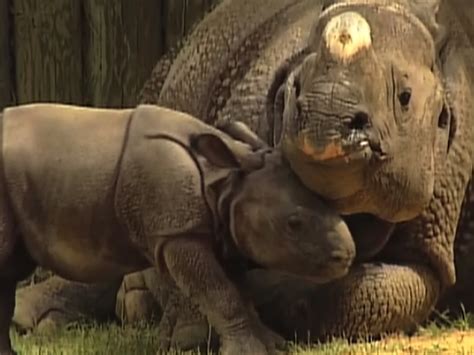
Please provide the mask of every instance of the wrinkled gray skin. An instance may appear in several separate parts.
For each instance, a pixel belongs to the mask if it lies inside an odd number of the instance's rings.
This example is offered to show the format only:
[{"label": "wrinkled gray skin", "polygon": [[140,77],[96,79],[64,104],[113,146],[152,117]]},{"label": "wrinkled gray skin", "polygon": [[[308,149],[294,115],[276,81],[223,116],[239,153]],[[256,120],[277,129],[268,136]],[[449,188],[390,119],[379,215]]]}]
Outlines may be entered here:
[{"label": "wrinkled gray skin", "polygon": [[[444,164],[447,149],[445,137],[449,134],[450,122],[447,109],[447,95],[442,85],[443,77],[438,64],[434,38],[438,37],[438,32],[430,33],[413,11],[432,11],[429,6],[413,4],[413,9],[396,7],[396,1],[379,1],[380,6],[370,5],[364,2],[348,2],[338,1],[323,12],[309,38],[307,52],[290,65],[288,77],[277,94],[283,104],[275,108],[274,123],[282,122],[283,136],[274,135],[295,171],[307,186],[324,196],[343,214],[370,213],[390,222],[400,222],[413,219],[428,205],[433,193],[435,164]],[[356,25],[362,30],[356,31],[350,27]],[[360,47],[355,54],[350,49]],[[346,46],[345,52],[337,46]]]},{"label": "wrinkled gray skin", "polygon": [[[27,276],[37,264],[68,279],[85,283],[114,281],[126,274],[154,266],[160,274],[168,276],[181,292],[200,308],[220,336],[223,354],[271,354],[282,340],[263,325],[226,274],[235,272],[236,261],[248,259],[266,267],[309,278],[315,282],[325,282],[345,275],[355,255],[355,246],[346,224],[334,211],[325,207],[316,195],[304,188],[277,151],[253,151],[249,146],[233,140],[221,132],[188,115],[151,105],[143,105],[133,110],[103,110],[60,105],[38,104],[5,109],[2,120],[2,174],[0,201],[2,229],[0,235],[0,355],[13,354],[8,334],[14,309],[16,283]],[[98,147],[96,141],[105,142]]]},{"label": "wrinkled gray skin", "polygon": [[[472,109],[473,51],[466,34],[474,38],[473,28],[468,9],[472,9],[472,4],[466,0],[451,0],[442,2],[437,16],[440,28],[435,20],[436,6],[412,7],[409,12],[417,14],[432,34],[438,50],[436,64],[443,87],[446,111],[427,107],[427,117],[431,117],[427,141],[422,143],[418,134],[421,123],[414,114],[404,140],[412,150],[416,141],[424,144],[426,155],[415,154],[418,159],[414,164],[407,155],[399,162],[401,171],[414,180],[423,160],[429,161],[431,146],[435,150],[433,171],[428,167],[424,179],[433,180],[433,194],[420,216],[404,223],[397,223],[395,227],[373,216],[356,214],[347,218],[358,248],[367,241],[354,235],[354,230],[379,230],[379,236],[368,235],[369,245],[373,239],[383,247],[381,252],[358,261],[346,277],[323,287],[260,269],[247,272],[243,285],[251,292],[261,316],[273,328],[294,340],[293,329],[306,342],[308,331],[316,338],[337,335],[353,336],[412,329],[427,318],[443,294],[443,305],[474,300],[472,282],[474,243],[474,226],[471,212],[474,207],[473,194],[465,189],[472,175],[473,125]],[[194,114],[207,122],[242,120],[255,132],[269,143],[277,142],[286,121],[287,127],[299,128],[293,120],[278,122],[278,111],[283,119],[281,95],[286,90],[290,73],[296,73],[302,61],[311,62],[311,51],[320,47],[309,39],[321,10],[321,2],[310,0],[228,0],[221,3],[195,30],[176,58],[166,57],[160,61],[141,95],[141,102],[157,103]],[[125,278],[117,305],[120,314],[127,314],[128,305],[137,305],[131,292],[126,292],[127,284],[142,284],[141,293],[159,293],[167,315],[179,312],[177,322],[169,321],[173,329],[172,342],[185,347],[204,342],[207,332],[206,324],[195,309],[186,305],[186,301],[162,292],[159,282],[139,282],[141,277],[150,280],[151,271],[141,274],[131,274]],[[427,67],[419,49],[431,46],[414,30],[414,43],[425,45],[401,53],[391,41],[395,40],[403,49],[410,45],[411,38],[395,28],[387,40],[384,55],[380,55],[380,63],[387,63],[388,58],[413,57],[413,63]],[[400,137],[402,122],[389,115],[394,145]],[[331,121],[305,110],[306,123]],[[419,108],[418,91],[412,92],[411,105]],[[48,301],[39,292],[32,307]],[[404,201],[400,198],[401,205],[390,206],[392,215],[399,213]],[[380,23],[394,23],[388,14],[382,13]],[[386,105],[398,105],[400,99],[393,94]],[[400,185],[395,184],[392,191],[412,201],[410,197],[399,192]],[[413,215],[419,207],[410,201],[408,212]],[[381,92],[389,78],[380,76]],[[151,314],[151,309],[141,309],[134,314]],[[382,119],[380,115],[373,131],[376,135]],[[312,85],[304,85],[306,95],[311,92]],[[64,289],[73,288],[74,284],[64,282]],[[341,109],[336,106],[331,108],[337,116]],[[425,199],[431,187],[419,195]],[[449,289],[455,282],[457,275],[458,283],[454,289]],[[374,31],[383,30],[379,22]],[[344,139],[343,132],[338,132],[339,140]],[[414,184],[412,188],[419,189],[421,184]],[[313,104],[308,98],[306,108]],[[390,236],[389,244],[382,243]],[[318,137],[325,137],[323,129]],[[372,144],[371,150],[376,150],[377,145]],[[457,268],[455,273],[453,251]],[[426,52],[427,59],[433,53]],[[461,215],[461,203],[465,203]],[[436,134],[433,142],[433,128]]]}]

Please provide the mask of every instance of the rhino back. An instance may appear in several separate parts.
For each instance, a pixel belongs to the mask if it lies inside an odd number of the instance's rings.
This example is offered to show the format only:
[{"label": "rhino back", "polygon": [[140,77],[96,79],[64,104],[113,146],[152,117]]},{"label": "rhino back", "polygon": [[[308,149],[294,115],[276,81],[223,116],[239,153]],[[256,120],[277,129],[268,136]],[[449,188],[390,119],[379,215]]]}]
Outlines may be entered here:
[{"label": "rhino back", "polygon": [[19,224],[26,247],[36,262],[69,278],[78,280],[101,279],[102,275],[116,275],[131,268],[127,261],[133,265],[137,260],[129,252],[113,212],[113,202],[117,165],[121,152],[131,110],[110,110],[90,109],[61,105],[35,104],[6,109],[3,118],[3,155],[6,184],[16,219]]},{"label": "rhino back", "polygon": [[[242,1],[224,0],[197,26],[176,58],[163,85],[158,104],[189,113],[212,124],[216,120],[218,111],[222,109],[231,94],[231,90],[245,75],[262,51],[282,30],[293,25],[293,19],[306,12],[311,3],[316,3],[316,7],[320,6],[320,1],[306,0],[246,0]],[[294,41],[287,43],[280,41],[280,52],[293,51]]]}]

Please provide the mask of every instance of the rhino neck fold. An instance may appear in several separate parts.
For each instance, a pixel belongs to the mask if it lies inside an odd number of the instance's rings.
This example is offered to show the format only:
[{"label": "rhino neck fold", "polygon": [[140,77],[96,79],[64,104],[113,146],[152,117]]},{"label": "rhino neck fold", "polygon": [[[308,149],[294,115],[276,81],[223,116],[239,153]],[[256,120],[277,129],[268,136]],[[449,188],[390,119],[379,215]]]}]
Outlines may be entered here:
[{"label": "rhino neck fold", "polygon": [[214,239],[218,257],[227,273],[235,277],[240,276],[242,271],[248,269],[250,261],[242,255],[237,246],[232,230],[234,219],[232,215],[232,206],[240,190],[241,182],[237,172],[229,172],[227,176],[221,180],[215,181],[212,185],[207,188],[206,196],[210,196],[212,200],[212,207],[214,210]]}]

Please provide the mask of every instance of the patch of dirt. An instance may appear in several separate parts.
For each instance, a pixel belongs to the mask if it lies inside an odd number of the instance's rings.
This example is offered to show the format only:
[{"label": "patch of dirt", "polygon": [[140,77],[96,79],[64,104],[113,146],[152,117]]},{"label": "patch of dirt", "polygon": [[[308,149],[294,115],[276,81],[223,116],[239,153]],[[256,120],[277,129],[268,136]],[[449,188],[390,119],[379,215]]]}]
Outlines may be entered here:
[{"label": "patch of dirt", "polygon": [[447,332],[441,332],[438,334],[434,334],[411,337],[395,337],[389,338],[376,342],[379,346],[376,353],[381,355],[390,354],[474,354],[474,331],[451,331]]}]

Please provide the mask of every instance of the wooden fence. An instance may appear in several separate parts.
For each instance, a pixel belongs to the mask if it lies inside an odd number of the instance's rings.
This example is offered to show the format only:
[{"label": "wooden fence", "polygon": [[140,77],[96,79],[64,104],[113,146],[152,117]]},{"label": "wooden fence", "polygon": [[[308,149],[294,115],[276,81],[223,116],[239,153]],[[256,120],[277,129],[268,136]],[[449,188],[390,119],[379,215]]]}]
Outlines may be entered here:
[{"label": "wooden fence", "polygon": [[10,104],[44,101],[70,103],[101,107],[129,107],[135,104],[137,95],[160,55],[182,38],[217,0],[0,0],[0,109]]}]

